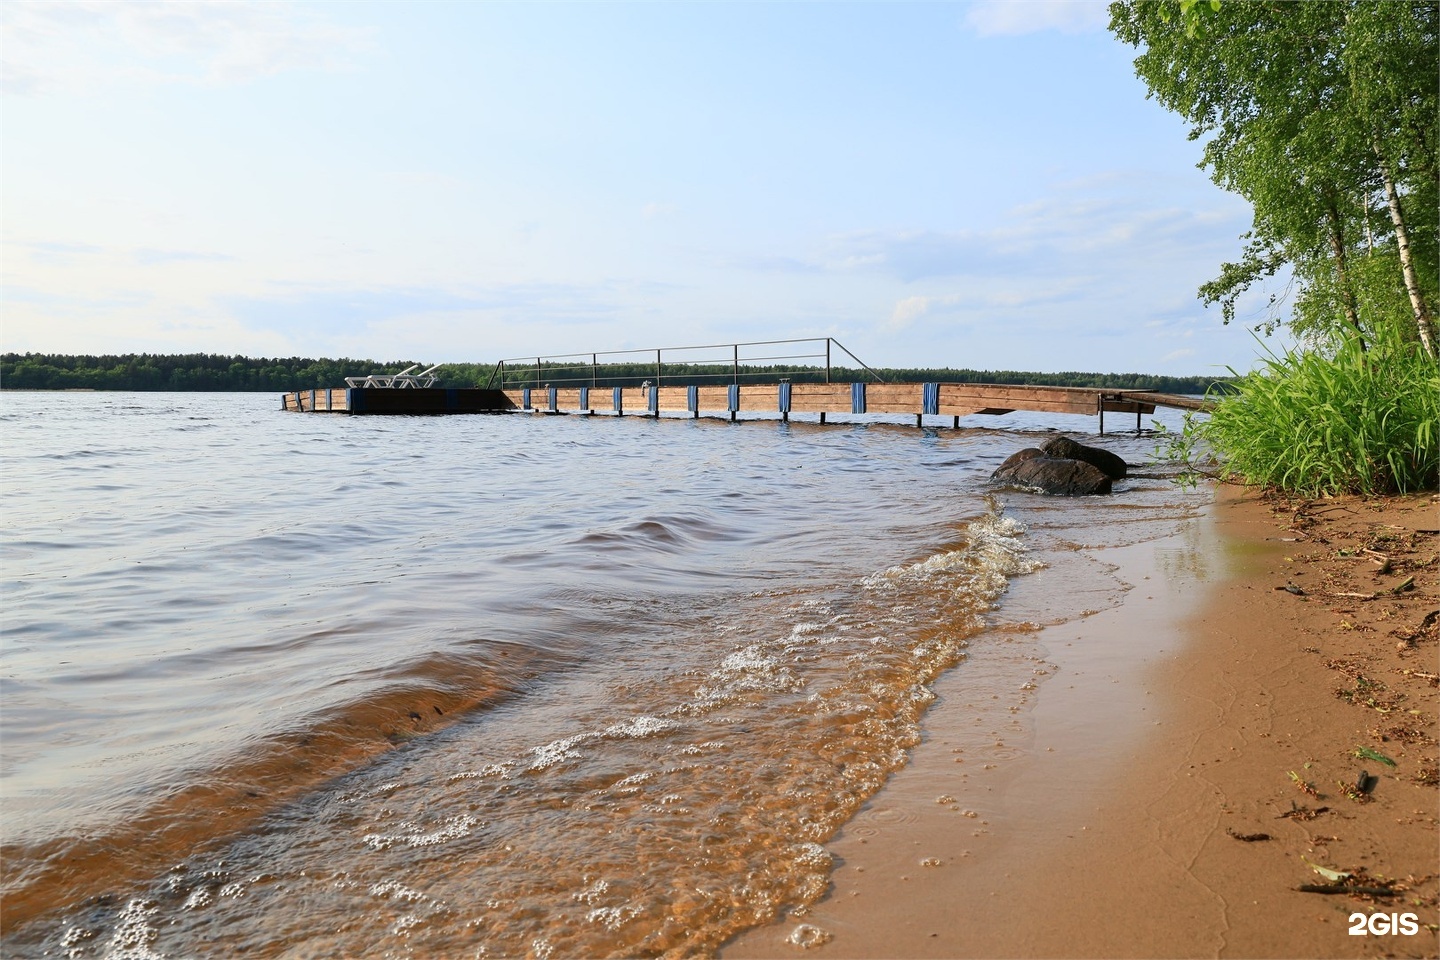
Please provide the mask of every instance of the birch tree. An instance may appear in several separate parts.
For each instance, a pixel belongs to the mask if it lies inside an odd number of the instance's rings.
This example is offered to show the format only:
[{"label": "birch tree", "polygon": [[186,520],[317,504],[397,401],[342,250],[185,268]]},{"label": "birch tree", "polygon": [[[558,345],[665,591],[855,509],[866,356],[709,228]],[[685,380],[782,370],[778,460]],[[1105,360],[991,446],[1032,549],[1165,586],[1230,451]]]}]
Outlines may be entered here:
[{"label": "birch tree", "polygon": [[1233,318],[1237,298],[1257,282],[1288,268],[1298,289],[1287,321],[1302,337],[1364,340],[1381,325],[1404,322],[1434,358],[1433,320],[1440,277],[1440,192],[1437,188],[1437,3],[1342,0],[1322,3],[1236,2],[1197,5],[1166,0],[1122,0],[1111,4],[1111,29],[1119,39],[1140,49],[1134,65],[1153,98],[1191,123],[1191,139],[1204,141],[1203,163],[1217,184],[1248,199],[1255,215],[1241,257],[1200,289],[1205,301],[1220,303],[1227,323]]}]

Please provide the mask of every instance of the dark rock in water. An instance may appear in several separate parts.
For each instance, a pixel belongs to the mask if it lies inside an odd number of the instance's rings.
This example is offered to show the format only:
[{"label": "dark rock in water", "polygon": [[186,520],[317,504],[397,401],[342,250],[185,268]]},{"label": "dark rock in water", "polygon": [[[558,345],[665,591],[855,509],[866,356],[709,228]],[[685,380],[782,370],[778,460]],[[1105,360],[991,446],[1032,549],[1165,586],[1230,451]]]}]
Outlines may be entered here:
[{"label": "dark rock in water", "polygon": [[1036,488],[1050,494],[1072,496],[1111,493],[1113,477],[1102,466],[1079,457],[1063,456],[1057,451],[1073,450],[1110,459],[1111,470],[1118,464],[1119,476],[1124,476],[1125,464],[1120,458],[1103,450],[1087,447],[1065,438],[1054,438],[1039,448],[1026,448],[1012,455],[991,475],[993,482]]},{"label": "dark rock in water", "polygon": [[1026,448],[1012,455],[997,468],[992,475],[992,481],[1001,482],[1012,482],[1014,478],[1014,472],[1018,465],[1029,459],[1044,457],[1044,452],[1037,448]]},{"label": "dark rock in water", "polygon": [[1055,437],[1045,442],[1041,448],[1045,456],[1058,459],[1078,460],[1095,466],[1112,480],[1124,478],[1127,474],[1127,464],[1121,457],[1101,448],[1087,446],[1067,437]]},{"label": "dark rock in water", "polygon": [[1010,460],[993,474],[991,480],[1036,488],[1053,495],[1074,496],[1111,493],[1112,481],[1101,469],[1083,461],[1032,455],[1016,463],[1007,470]]}]

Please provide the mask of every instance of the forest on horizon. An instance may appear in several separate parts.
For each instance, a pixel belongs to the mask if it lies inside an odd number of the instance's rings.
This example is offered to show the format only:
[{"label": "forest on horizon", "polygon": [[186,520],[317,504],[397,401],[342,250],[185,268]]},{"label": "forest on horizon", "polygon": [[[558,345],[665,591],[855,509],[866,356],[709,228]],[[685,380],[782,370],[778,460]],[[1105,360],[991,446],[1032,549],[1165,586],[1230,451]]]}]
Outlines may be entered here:
[{"label": "forest on horizon", "polygon": [[[0,355],[0,389],[210,392],[280,392],[345,386],[345,378],[380,373],[397,373],[417,361],[378,362],[366,359],[258,358],[212,354],[151,354],[79,355],[8,353]],[[887,380],[893,382],[949,382],[1138,389],[1185,394],[1203,394],[1231,377],[1173,376],[1133,373],[1063,372],[1056,373],[942,368],[883,368],[873,371],[831,367],[831,379],[836,382]],[[486,387],[491,381],[495,364],[457,363],[439,366],[437,388]],[[795,382],[823,381],[825,368],[741,365],[740,380],[773,380],[783,376]],[[698,382],[729,382],[735,372],[726,364],[696,365],[666,364],[660,369],[660,376]],[[637,385],[657,374],[654,364],[629,363],[600,366],[597,383],[605,385]],[[555,383],[590,383],[590,370],[546,364],[539,369],[542,380]],[[508,367],[505,372],[507,386],[535,386],[536,369]]]}]

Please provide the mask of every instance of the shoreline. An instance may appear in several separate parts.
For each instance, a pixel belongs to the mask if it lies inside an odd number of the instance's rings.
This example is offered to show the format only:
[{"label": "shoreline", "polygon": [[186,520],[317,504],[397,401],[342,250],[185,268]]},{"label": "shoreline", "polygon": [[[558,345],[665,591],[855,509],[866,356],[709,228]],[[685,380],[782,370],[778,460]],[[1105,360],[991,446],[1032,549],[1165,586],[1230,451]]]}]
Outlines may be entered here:
[{"label": "shoreline", "polygon": [[[1436,535],[1440,506],[1429,494],[1381,501],[1338,500],[1287,507],[1223,487],[1200,520],[1158,540],[1090,551],[1128,588],[1118,606],[1039,630],[1034,703],[1002,698],[977,705],[966,672],[985,664],[983,651],[941,680],[912,761],[826,846],[837,859],[830,893],[813,907],[736,937],[720,951],[723,957],[1290,957],[1437,956],[1435,736],[1436,625],[1423,616],[1436,608]],[[1311,865],[1356,873],[1355,883],[1396,885],[1395,895],[1321,895],[1296,889],[1327,882]],[[1415,935],[1350,934],[1351,915],[1409,913],[1422,925]],[[1345,791],[1363,767],[1376,780],[1367,794]],[[1388,548],[1389,569],[1368,562],[1365,544]],[[1396,768],[1354,755],[1360,747],[1391,757]],[[1293,771],[1320,796],[1307,795],[1288,776]],[[1411,588],[1390,594],[1409,575]],[[977,735],[994,738],[988,753]]]}]

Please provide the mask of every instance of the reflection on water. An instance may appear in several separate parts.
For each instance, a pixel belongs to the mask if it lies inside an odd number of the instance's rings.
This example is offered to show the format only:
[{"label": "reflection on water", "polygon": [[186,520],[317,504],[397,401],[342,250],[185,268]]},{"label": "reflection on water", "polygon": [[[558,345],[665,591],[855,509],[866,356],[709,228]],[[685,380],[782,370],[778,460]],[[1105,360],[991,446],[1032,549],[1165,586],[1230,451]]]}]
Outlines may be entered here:
[{"label": "reflection on water", "polygon": [[[359,955],[678,955],[710,952],[731,934],[822,896],[831,866],[823,844],[906,759],[937,676],[964,660],[1012,578],[1049,564],[1063,584],[1053,617],[1067,617],[1088,580],[1064,573],[1068,550],[1146,536],[1196,503],[1161,481],[1133,480],[1119,497],[1063,502],[1016,492],[992,500],[983,481],[1008,454],[1034,440],[989,430],[927,431],[881,426],[506,417],[358,418],[279,414],[268,396],[34,395],[6,396],[4,713],[5,901],[6,955]],[[1108,445],[1135,461],[1149,443],[1115,438]]]}]

